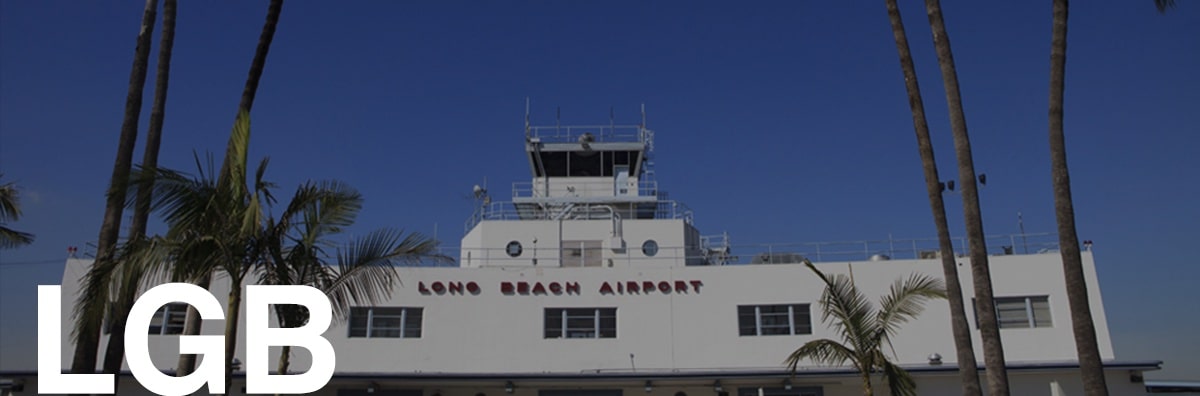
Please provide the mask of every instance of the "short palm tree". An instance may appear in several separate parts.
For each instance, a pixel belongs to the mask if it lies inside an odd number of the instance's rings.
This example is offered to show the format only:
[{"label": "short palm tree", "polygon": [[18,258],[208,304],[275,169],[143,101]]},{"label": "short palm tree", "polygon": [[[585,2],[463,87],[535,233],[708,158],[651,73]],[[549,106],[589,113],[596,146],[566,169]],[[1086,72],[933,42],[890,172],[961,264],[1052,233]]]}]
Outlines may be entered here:
[{"label": "short palm tree", "polygon": [[[415,264],[424,260],[443,261],[449,258],[436,254],[437,242],[420,235],[382,229],[337,248],[328,239],[352,224],[362,205],[362,196],[347,185],[336,182],[310,183],[300,186],[278,220],[269,218],[265,233],[264,266],[259,272],[259,284],[312,286],[326,293],[332,304],[335,318],[347,318],[352,304],[373,305],[389,297],[398,276],[395,270],[396,264]],[[307,311],[299,305],[274,305],[276,315],[281,327],[298,327],[307,322]],[[279,374],[287,374],[290,360],[290,346],[283,346],[277,368]]]},{"label": "short palm tree", "polygon": [[22,214],[19,201],[19,194],[13,182],[0,184],[0,249],[7,249],[14,248],[32,243],[35,237],[31,234],[11,229],[6,227],[7,222],[19,220]]},{"label": "short palm tree", "polygon": [[904,279],[896,281],[891,287],[889,293],[881,299],[878,312],[862,292],[856,287],[851,276],[841,275],[827,275],[818,270],[811,262],[805,259],[805,263],[826,285],[819,302],[822,309],[822,321],[833,327],[840,336],[842,342],[826,339],[810,341],[791,353],[785,361],[793,375],[799,364],[806,359],[819,364],[842,365],[848,362],[857,369],[863,382],[863,395],[874,396],[871,375],[880,372],[893,396],[916,395],[916,384],[904,369],[890,361],[884,349],[891,349],[892,339],[902,324],[916,317],[923,309],[924,303],[929,299],[946,297],[944,285],[940,280],[915,273]]}]

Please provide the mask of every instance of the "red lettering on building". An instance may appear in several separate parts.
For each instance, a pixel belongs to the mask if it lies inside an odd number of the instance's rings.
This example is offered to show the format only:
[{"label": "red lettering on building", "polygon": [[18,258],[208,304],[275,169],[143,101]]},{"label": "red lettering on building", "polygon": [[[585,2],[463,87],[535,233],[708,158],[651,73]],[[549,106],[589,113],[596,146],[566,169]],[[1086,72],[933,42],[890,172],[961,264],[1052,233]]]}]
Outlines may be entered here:
[{"label": "red lettering on building", "polygon": [[638,282],[634,281],[628,281],[626,284],[626,290],[630,293],[638,293],[639,291],[639,286]]},{"label": "red lettering on building", "polygon": [[441,282],[433,282],[430,287],[433,291],[434,292],[440,295],[445,293],[446,289],[445,285]]},{"label": "red lettering on building", "polygon": [[517,282],[517,293],[520,294],[525,295],[529,294],[529,284],[526,282]]},{"label": "red lettering on building", "polygon": [[428,290],[423,282],[418,282],[418,289],[419,293],[424,294],[430,294],[430,291]]},{"label": "red lettering on building", "polygon": [[468,282],[466,285],[466,289],[469,293],[478,295],[481,291],[481,289],[477,283],[472,281],[473,282]]},{"label": "red lettering on building", "polygon": [[600,294],[615,294],[612,287],[608,282],[604,282],[601,286],[599,290]]},{"label": "red lettering on building", "polygon": [[548,287],[551,293],[558,295],[562,293],[562,289],[561,285],[557,282],[551,282]]},{"label": "red lettering on building", "polygon": [[669,294],[671,290],[671,286],[669,282],[664,281],[660,281],[658,284],[658,288],[661,293],[665,294]]},{"label": "red lettering on building", "polygon": [[641,288],[644,292],[649,293],[655,290],[655,283],[651,281],[643,281],[641,287]]},{"label": "red lettering on building", "polygon": [[506,295],[510,295],[514,294],[514,287],[512,283],[510,282],[501,282],[501,293]]},{"label": "red lettering on building", "polygon": [[534,294],[547,294],[547,290],[546,289],[541,282],[536,282],[533,287],[532,292]]},{"label": "red lettering on building", "polygon": [[688,288],[687,287],[687,283],[684,281],[677,280],[675,281],[674,282],[674,291],[678,293],[687,293]]},{"label": "red lettering on building", "polygon": [[704,284],[699,280],[691,280],[690,283],[696,293],[700,293],[699,292],[700,287]]},{"label": "red lettering on building", "polygon": [[[566,293],[571,294],[569,293],[579,294],[580,292],[580,286],[578,282],[566,282],[565,289],[566,289]],[[610,291],[611,293],[611,289],[610,287]]]}]

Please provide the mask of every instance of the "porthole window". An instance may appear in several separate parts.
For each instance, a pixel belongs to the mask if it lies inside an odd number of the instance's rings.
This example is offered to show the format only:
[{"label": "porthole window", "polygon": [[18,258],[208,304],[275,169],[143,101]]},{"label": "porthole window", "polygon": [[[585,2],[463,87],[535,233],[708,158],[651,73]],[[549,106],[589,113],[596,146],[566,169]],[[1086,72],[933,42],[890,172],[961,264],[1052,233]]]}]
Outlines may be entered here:
[{"label": "porthole window", "polygon": [[659,251],[659,247],[656,241],[652,240],[648,240],[643,243],[642,247],[642,251],[644,255],[651,257],[656,255]]},{"label": "porthole window", "polygon": [[507,244],[506,249],[506,253],[511,257],[517,257],[521,255],[523,250],[522,245],[517,241],[512,241]]}]

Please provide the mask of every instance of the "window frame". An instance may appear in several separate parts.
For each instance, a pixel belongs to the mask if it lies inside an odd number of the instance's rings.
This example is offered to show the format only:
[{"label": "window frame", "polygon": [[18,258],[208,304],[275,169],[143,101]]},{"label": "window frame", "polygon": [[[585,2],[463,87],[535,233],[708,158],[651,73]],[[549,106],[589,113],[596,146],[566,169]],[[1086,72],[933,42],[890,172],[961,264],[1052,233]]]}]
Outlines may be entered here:
[{"label": "window frame", "polygon": [[[737,305],[738,335],[743,337],[758,336],[781,336],[812,335],[813,329],[811,303],[792,303],[788,304],[765,304]],[[770,318],[777,318],[782,317],[783,312],[763,312],[765,307],[775,310],[786,306],[786,323],[787,332],[763,331],[767,329],[783,329],[786,324],[775,323],[764,323],[764,315]],[[743,331],[749,327],[744,326],[743,319],[747,314],[744,309],[751,309],[754,320],[754,334],[747,334]],[[803,317],[807,317],[806,324],[798,324],[797,320]],[[802,307],[803,312],[799,312],[798,307]]]},{"label": "window frame", "polygon": [[[373,306],[371,307],[352,307],[350,311],[350,317],[347,323],[347,338],[361,338],[368,339],[377,338],[400,339],[406,338],[419,339],[423,337],[423,331],[424,307]],[[375,322],[376,318],[387,319],[399,319],[399,327],[378,327]],[[364,326],[354,326],[355,313],[366,315],[366,322]],[[376,312],[384,309],[389,310],[399,310],[398,314]],[[415,330],[409,323],[415,316]],[[388,335],[395,331],[395,335]],[[363,331],[358,334],[357,330]]]},{"label": "window frame", "polygon": [[[617,307],[548,307],[543,309],[543,339],[600,339],[617,338]],[[591,329],[579,325],[577,321],[590,320]],[[559,321],[555,327],[551,327],[554,320]],[[606,326],[606,321],[611,322],[611,327]],[[577,322],[573,327],[572,322]]]},{"label": "window frame", "polygon": [[[1022,296],[1011,296],[993,297],[995,309],[996,307],[997,325],[999,329],[1024,329],[1053,328],[1054,324],[1053,315],[1048,295],[1026,295]],[[1012,304],[1016,302],[1023,302],[1023,309],[1027,320],[1020,326],[1020,322],[1006,321],[1002,320],[1001,313],[999,308],[1002,303]],[[975,317],[975,328],[979,330],[979,316],[977,300],[973,298],[972,300]],[[1044,304],[1045,318],[1037,314],[1039,310],[1036,304]]]},{"label": "window frame", "polygon": [[[186,317],[189,306],[187,303],[179,302],[170,302],[158,308],[155,313],[147,329],[147,335],[182,335],[186,326]],[[170,319],[174,316],[182,316],[184,321],[172,326]],[[154,327],[158,327],[158,331],[153,331]]]}]

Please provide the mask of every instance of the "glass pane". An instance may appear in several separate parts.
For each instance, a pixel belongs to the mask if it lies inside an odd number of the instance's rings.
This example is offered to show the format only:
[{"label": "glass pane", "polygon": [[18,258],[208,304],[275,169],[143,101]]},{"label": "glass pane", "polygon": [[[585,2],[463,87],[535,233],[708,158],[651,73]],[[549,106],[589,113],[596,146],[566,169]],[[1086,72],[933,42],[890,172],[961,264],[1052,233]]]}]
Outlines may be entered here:
[{"label": "glass pane", "polygon": [[419,338],[421,329],[423,312],[422,308],[408,308],[404,323],[405,333],[405,337],[410,338]]},{"label": "glass pane", "polygon": [[563,309],[545,309],[544,332],[544,338],[560,338],[562,335],[562,317]]},{"label": "glass pane", "polygon": [[1032,302],[1034,319],[1036,327],[1052,327],[1052,322],[1050,309],[1047,297],[1043,296],[1044,297],[1035,297],[1031,298]]},{"label": "glass pane", "polygon": [[744,336],[752,336],[757,335],[757,324],[754,306],[738,306],[738,317],[739,335]]},{"label": "glass pane", "polygon": [[375,317],[384,316],[394,316],[398,317],[401,316],[405,308],[401,307],[375,307],[370,309],[372,309]]},{"label": "glass pane", "polygon": [[372,322],[372,327],[376,329],[383,328],[401,328],[401,317],[397,316],[383,316],[375,315]]},{"label": "glass pane", "polygon": [[349,322],[351,327],[360,327],[365,328],[368,324],[368,308],[351,308],[350,316],[350,320]]},{"label": "glass pane", "polygon": [[360,327],[355,327],[353,326],[350,328],[349,337],[366,337],[367,333],[367,329],[365,325]]},{"label": "glass pane", "polygon": [[811,318],[810,309],[808,304],[799,304],[793,306],[793,313],[794,321],[793,325],[794,329],[794,334],[812,334],[811,325]]},{"label": "glass pane", "polygon": [[372,338],[400,338],[400,329],[379,329],[377,328],[372,330],[371,335]]},{"label": "glass pane", "polygon": [[1002,298],[996,300],[996,309],[1000,328],[1025,328],[1029,327],[1029,321],[1024,298]]}]

